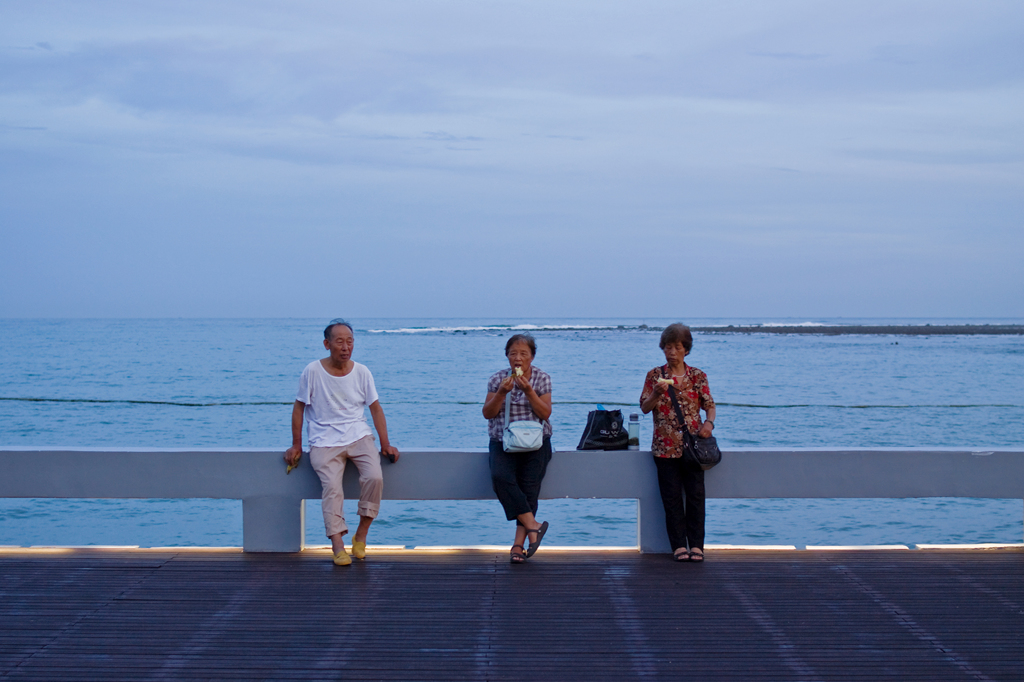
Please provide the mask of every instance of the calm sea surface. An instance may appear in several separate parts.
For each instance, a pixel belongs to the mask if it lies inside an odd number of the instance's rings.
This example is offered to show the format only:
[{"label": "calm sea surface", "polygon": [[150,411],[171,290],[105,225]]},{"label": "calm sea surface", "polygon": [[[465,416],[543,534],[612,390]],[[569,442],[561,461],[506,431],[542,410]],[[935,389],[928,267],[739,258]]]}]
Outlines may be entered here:
[{"label": "calm sea surface", "polygon": [[[0,446],[284,448],[289,444],[289,414],[302,367],[322,355],[322,320],[188,320],[0,320]],[[706,371],[718,406],[716,435],[725,450],[731,447],[907,447],[1024,448],[1024,336],[789,335],[697,333],[689,363]],[[575,320],[356,319],[356,359],[373,371],[394,443],[400,448],[487,448],[486,423],[480,413],[487,377],[505,365],[503,347],[512,327],[530,329],[538,341],[536,365],[553,375],[553,445],[562,450],[575,448],[588,413],[598,403],[635,413],[645,371],[663,362],[657,332],[636,328],[668,324],[668,319]],[[708,544],[846,544],[1020,542],[1024,536],[1022,500],[713,500],[708,503]],[[0,544],[240,545],[241,502],[216,500],[0,500]],[[373,544],[506,544],[512,533],[496,502],[386,502],[370,536]],[[562,545],[635,545],[635,503],[627,500],[542,501],[540,516],[553,524],[547,542]],[[1020,320],[684,320],[696,326],[757,323],[887,324],[1016,323]],[[310,501],[307,543],[324,544],[317,501]],[[651,418],[641,416],[642,442],[649,446]]]}]

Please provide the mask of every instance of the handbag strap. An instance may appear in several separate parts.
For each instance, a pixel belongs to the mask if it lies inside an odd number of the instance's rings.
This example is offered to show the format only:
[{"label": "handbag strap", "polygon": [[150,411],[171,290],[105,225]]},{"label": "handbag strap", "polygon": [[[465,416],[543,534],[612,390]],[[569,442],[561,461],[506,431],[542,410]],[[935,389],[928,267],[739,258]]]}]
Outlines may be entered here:
[{"label": "handbag strap", "polygon": [[[675,385],[669,387],[669,395],[678,419],[683,435],[684,444],[685,446],[688,442],[687,436],[691,436],[687,427],[685,418],[677,399]],[[667,373],[663,367],[662,369],[663,375],[667,375]]]},{"label": "handbag strap", "polygon": [[[513,389],[509,391],[506,395],[505,404],[505,425],[506,429],[509,425],[511,396],[517,386],[513,385]],[[531,407],[531,414],[536,414],[532,412],[532,404]]]},{"label": "handbag strap", "polygon": [[689,433],[684,416],[675,394],[676,390],[674,386],[669,388],[669,395],[674,408],[682,430]]}]

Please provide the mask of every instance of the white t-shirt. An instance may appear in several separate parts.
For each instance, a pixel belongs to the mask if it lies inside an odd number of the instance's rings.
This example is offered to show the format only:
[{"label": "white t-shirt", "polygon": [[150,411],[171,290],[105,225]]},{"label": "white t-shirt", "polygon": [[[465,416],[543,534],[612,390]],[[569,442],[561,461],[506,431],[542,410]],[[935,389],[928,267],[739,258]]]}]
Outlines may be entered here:
[{"label": "white t-shirt", "polygon": [[296,399],[305,404],[304,416],[307,423],[309,445],[317,447],[335,447],[348,445],[372,433],[364,414],[364,409],[378,400],[373,378],[369,370],[362,364],[353,361],[354,367],[350,373],[342,377],[333,376],[324,369],[320,361],[316,360],[308,364],[302,372]]}]

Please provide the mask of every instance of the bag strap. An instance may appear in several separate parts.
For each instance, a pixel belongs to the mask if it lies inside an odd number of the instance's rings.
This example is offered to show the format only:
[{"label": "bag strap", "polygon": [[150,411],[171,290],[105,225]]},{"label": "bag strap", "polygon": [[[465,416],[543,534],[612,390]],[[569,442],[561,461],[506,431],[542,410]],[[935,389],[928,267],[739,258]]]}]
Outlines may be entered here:
[{"label": "bag strap", "polygon": [[688,458],[692,462],[695,457],[696,439],[689,431],[684,418],[682,411],[675,394],[676,390],[674,386],[669,388],[671,399],[681,426],[682,446],[682,454],[684,458]]},{"label": "bag strap", "polygon": [[[687,436],[692,436],[689,433],[685,418],[682,411],[676,396],[676,389],[674,385],[669,387],[669,395],[681,427],[684,436],[683,439],[685,444],[687,444]],[[663,375],[667,375],[667,373],[663,367],[662,370]]]},{"label": "bag strap", "polygon": [[[511,396],[517,386],[513,385],[513,389],[509,391],[506,395],[505,404],[505,427],[507,428],[509,425]],[[532,410],[532,404],[531,407],[531,414],[536,415]]]},{"label": "bag strap", "polygon": [[675,395],[676,391],[675,386],[669,388],[669,395],[681,427],[684,432],[689,433],[683,413]]}]

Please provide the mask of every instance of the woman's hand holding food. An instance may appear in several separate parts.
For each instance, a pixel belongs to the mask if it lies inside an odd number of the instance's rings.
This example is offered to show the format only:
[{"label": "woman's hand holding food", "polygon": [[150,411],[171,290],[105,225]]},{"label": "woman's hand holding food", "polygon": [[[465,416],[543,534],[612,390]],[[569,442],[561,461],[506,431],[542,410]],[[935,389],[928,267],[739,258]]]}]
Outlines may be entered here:
[{"label": "woman's hand holding food", "polygon": [[503,396],[513,390],[515,385],[513,376],[509,375],[511,376],[505,378],[499,385],[498,392]]},{"label": "woman's hand holding food", "polygon": [[[492,419],[499,415],[508,394],[517,386],[522,389],[533,405],[534,400],[539,398],[527,380],[521,367],[512,367],[509,374],[499,383],[494,392],[488,392],[482,412],[485,418]],[[534,406],[535,411],[538,406]]]}]

